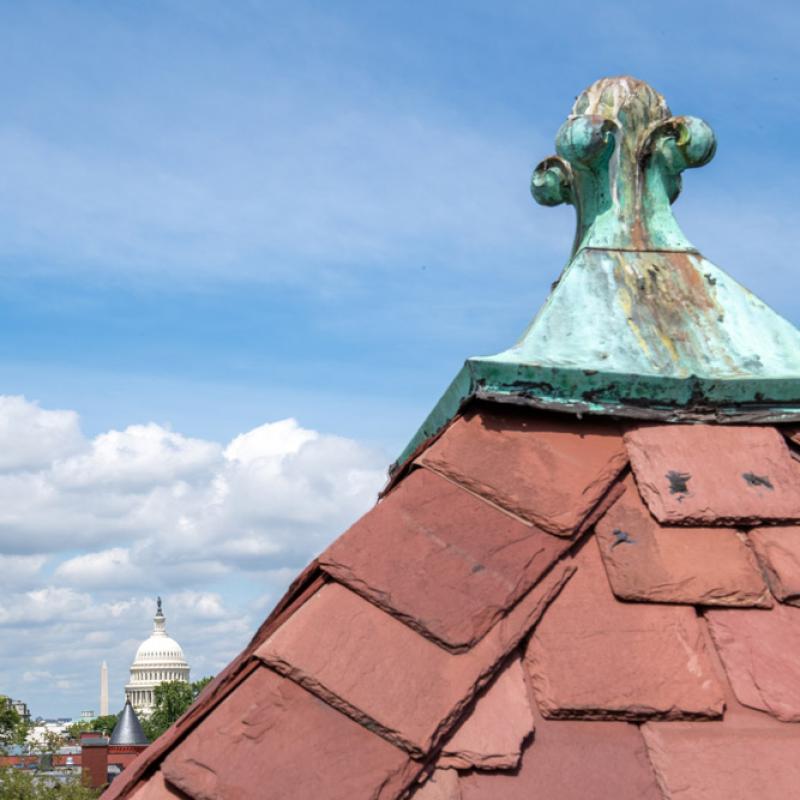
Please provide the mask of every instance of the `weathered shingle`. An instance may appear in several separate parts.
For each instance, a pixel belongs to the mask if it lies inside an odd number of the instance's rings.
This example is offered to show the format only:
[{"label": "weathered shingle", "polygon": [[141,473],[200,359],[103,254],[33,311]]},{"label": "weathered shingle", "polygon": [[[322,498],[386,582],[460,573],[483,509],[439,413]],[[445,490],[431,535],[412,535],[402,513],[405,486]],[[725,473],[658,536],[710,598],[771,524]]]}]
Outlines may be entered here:
[{"label": "weathered shingle", "polygon": [[627,457],[618,427],[612,423],[583,421],[510,408],[478,406],[457,420],[419,459],[421,463],[463,485],[490,501],[553,534],[568,537],[575,533],[626,465]]},{"label": "weathered shingle", "polygon": [[319,797],[334,800],[381,800],[396,797],[414,778],[419,768],[410,761],[406,753],[329,706],[302,688],[262,666],[239,686],[198,726],[193,735],[180,743],[164,761],[162,771],[168,782],[195,800],[228,800],[257,797],[261,800],[306,800]]},{"label": "weathered shingle", "polygon": [[333,583],[323,588],[257,650],[257,656],[364,724],[417,755],[427,752],[449,733],[480,688],[491,678],[493,671],[528,632],[569,577],[572,569],[560,565],[531,590],[471,651],[456,655],[423,637],[403,623],[342,586]]},{"label": "weathered shingle", "polygon": [[777,599],[785,603],[800,605],[800,526],[776,526],[760,528],[750,531],[749,538],[762,565],[771,590]]},{"label": "weathered shingle", "polygon": [[414,792],[413,796],[414,800],[462,800],[458,773],[452,769],[436,769],[427,781]]},{"label": "weathered shingle", "polygon": [[162,770],[157,770],[144,785],[141,786],[133,795],[134,800],[181,800],[186,796],[166,784]]},{"label": "weathered shingle", "polygon": [[654,722],[643,725],[643,734],[647,744],[649,757],[656,771],[664,800],[783,800],[797,796],[800,779],[800,736],[793,727],[782,730],[746,727],[726,721],[704,724],[673,722]]},{"label": "weathered shingle", "polygon": [[800,519],[800,464],[791,457],[783,436],[775,428],[757,426],[691,425],[644,425],[627,431],[624,437],[638,487],[649,509],[660,522],[672,524],[725,525]]},{"label": "weathered shingle", "polygon": [[524,753],[520,770],[514,775],[474,771],[461,777],[461,800],[533,800],[540,798],[555,800],[662,800],[654,773],[648,760],[645,745],[637,726],[623,722],[581,722],[537,719],[535,737]]},{"label": "weathered shingle", "polygon": [[758,563],[743,534],[733,529],[689,528],[668,528],[659,524],[651,515],[638,494],[631,477],[626,479],[626,492],[603,517],[596,526],[597,539],[614,595],[625,600],[719,606],[770,607],[772,600]]},{"label": "weathered shingle", "polygon": [[744,705],[765,711],[786,722],[800,722],[800,609],[778,603],[770,610],[749,611],[734,609],[720,609],[706,612],[710,630],[737,698]]},{"label": "weathered shingle", "polygon": [[471,647],[525,593],[570,546],[570,542],[546,533],[503,512],[433,472],[419,468],[406,479],[318,558],[327,573],[425,634],[455,648]]},{"label": "weathered shingle", "polygon": [[443,746],[437,763],[441,766],[465,769],[473,767],[484,769],[510,769],[518,767],[524,743],[534,731],[534,720],[523,668],[518,656],[504,668],[485,692],[478,698],[473,710]]},{"label": "weathered shingle", "polygon": [[723,713],[722,688],[706,652],[706,644],[693,608],[672,605],[624,603],[616,599],[611,592],[596,541],[589,540],[575,557],[576,573],[533,632],[526,654],[526,662],[540,710],[546,717],[639,720],[653,717],[670,718],[716,718]]}]

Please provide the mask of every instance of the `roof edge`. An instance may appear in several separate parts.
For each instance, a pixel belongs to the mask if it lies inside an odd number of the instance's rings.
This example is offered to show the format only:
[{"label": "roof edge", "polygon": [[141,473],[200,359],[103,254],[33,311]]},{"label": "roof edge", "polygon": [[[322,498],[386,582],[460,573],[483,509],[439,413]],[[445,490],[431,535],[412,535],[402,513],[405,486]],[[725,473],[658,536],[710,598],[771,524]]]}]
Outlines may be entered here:
[{"label": "roof edge", "polygon": [[784,423],[800,421],[800,378],[708,378],[692,375],[685,378],[600,371],[497,361],[482,356],[468,359],[388,472],[393,477],[426,441],[438,435],[471,399],[477,399],[523,405],[564,413],[601,415],[666,422],[711,422],[723,424]]}]

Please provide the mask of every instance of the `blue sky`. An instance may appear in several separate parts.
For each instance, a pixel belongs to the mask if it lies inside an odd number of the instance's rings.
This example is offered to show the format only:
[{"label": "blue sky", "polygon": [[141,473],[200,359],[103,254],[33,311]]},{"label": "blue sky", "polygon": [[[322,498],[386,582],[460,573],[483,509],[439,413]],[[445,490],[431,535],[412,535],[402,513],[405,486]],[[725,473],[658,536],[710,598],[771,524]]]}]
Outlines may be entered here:
[{"label": "blue sky", "polygon": [[[306,430],[343,438],[360,451],[348,461],[376,474],[335,513],[326,494],[303,547],[271,557],[242,583],[232,554],[219,551],[219,572],[185,572],[175,589],[177,608],[190,608],[192,592],[214,593],[218,621],[233,630],[210,672],[230,657],[263,615],[288,575],[366,506],[383,466],[397,455],[467,355],[493,353],[511,345],[543,300],[568,255],[573,223],[571,208],[537,208],[528,194],[529,172],[547,154],[576,93],[602,75],[631,73],[665,93],[674,113],[702,116],[713,125],[720,145],[714,162],[686,178],[675,212],[695,245],[793,321],[800,321],[800,272],[789,255],[797,220],[798,13],[793,4],[610,2],[588,5],[529,2],[192,2],[0,2],[0,394],[25,396],[30,405],[11,409],[35,428],[40,421],[30,406],[79,414],[80,434],[67,416],[58,417],[59,452],[34,466],[66,481],[55,460],[105,452],[94,437],[152,423],[183,436],[178,445],[159,433],[163,447],[190,450],[216,477],[228,470],[189,439],[228,445],[236,436],[291,416]],[[38,550],[20,548],[25,510],[2,525],[0,553],[45,559],[15,595],[24,606],[30,593],[48,590],[87,594],[100,607],[126,602],[126,625],[149,628],[148,598],[159,586],[125,585],[86,576],[82,556],[125,549],[128,566],[158,539],[108,524],[98,505],[88,538],[48,523]],[[97,648],[61,675],[50,662],[21,683],[19,661],[4,662],[0,639],[0,690],[33,699],[35,713],[76,713],[93,702]],[[27,640],[30,647],[59,647],[52,619]],[[74,635],[101,642],[100,612]],[[187,621],[183,636],[198,651],[205,641]],[[121,683],[126,650],[120,645],[111,678]],[[94,471],[95,501],[111,479]],[[300,452],[284,429],[279,430],[291,459]],[[70,490],[86,462],[70,462]],[[130,435],[139,443],[151,435],[141,426]],[[8,612],[19,629],[31,618]],[[26,516],[39,518],[35,494]],[[34,470],[24,458],[9,469]],[[231,535],[218,525],[207,537]]]}]

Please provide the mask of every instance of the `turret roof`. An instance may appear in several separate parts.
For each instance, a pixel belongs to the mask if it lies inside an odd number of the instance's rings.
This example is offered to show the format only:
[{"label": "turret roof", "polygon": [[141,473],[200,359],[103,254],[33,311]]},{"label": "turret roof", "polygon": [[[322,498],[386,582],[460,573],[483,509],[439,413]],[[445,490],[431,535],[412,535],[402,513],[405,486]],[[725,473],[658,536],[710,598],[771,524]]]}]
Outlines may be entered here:
[{"label": "turret roof", "polygon": [[515,348],[492,358],[471,359],[399,461],[380,502],[306,568],[245,649],[207,688],[190,710],[109,788],[106,799],[415,800],[601,800],[779,800],[796,795],[800,780],[800,434],[800,350],[797,330],[703,258],[682,235],[670,212],[684,168],[703,165],[715,152],[712,130],[699,119],[671,116],[661,95],[632,77],[600,80],[581,95],[558,137],[557,152],[534,172],[534,196],[543,203],[572,202],[579,213],[573,258],[544,308]]},{"label": "turret roof", "polygon": [[126,701],[125,705],[112,732],[109,743],[111,745],[145,745],[149,744],[149,740],[144,733],[139,720],[130,702]]}]

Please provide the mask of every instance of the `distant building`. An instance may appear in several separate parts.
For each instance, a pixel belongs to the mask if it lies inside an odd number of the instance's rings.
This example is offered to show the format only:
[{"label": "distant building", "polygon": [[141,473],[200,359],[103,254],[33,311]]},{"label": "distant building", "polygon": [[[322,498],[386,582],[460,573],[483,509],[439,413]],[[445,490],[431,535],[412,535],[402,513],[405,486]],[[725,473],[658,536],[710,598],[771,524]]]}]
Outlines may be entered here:
[{"label": "distant building", "polygon": [[155,704],[155,688],[163,682],[174,681],[189,682],[190,669],[180,645],[173,639],[167,635],[165,624],[166,619],[163,613],[161,598],[158,597],[153,632],[139,647],[130,669],[130,681],[125,688],[126,700],[130,702],[137,714],[147,716],[152,712]]},{"label": "distant building", "polygon": [[102,663],[100,673],[100,716],[107,716],[109,713],[109,697],[108,674],[108,668],[105,659]]},{"label": "distant building", "polygon": [[26,703],[20,700],[11,700],[11,706],[17,713],[22,721],[26,723],[30,723],[31,717],[29,709]]},{"label": "distant building", "polygon": [[94,733],[85,733],[81,735],[81,766],[86,784],[93,788],[98,788],[110,782],[118,775],[148,746],[149,742],[143,731],[138,718],[128,699],[120,715],[110,738]]},{"label": "distant building", "polygon": [[79,722],[89,722],[95,719],[96,715],[94,710],[85,710],[80,713]]}]

